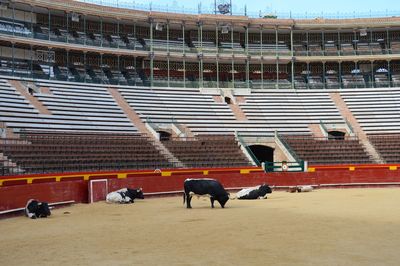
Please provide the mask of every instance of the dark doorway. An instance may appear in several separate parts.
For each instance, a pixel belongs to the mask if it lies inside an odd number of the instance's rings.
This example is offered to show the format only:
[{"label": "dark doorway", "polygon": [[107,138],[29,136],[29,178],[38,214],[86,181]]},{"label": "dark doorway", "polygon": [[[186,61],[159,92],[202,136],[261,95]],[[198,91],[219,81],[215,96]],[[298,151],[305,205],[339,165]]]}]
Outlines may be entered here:
[{"label": "dark doorway", "polygon": [[167,141],[171,139],[171,133],[164,131],[158,131],[156,132],[160,134],[159,135],[160,141]]},{"label": "dark doorway", "polygon": [[344,140],[345,136],[345,133],[340,131],[329,131],[328,134],[328,139],[333,139]]},{"label": "dark doorway", "polygon": [[227,97],[224,97],[224,99],[225,103],[229,104],[233,103],[232,102],[231,98]]},{"label": "dark doorway", "polygon": [[274,162],[274,149],[270,147],[262,145],[251,145],[247,147],[249,147],[251,151],[260,162]]}]

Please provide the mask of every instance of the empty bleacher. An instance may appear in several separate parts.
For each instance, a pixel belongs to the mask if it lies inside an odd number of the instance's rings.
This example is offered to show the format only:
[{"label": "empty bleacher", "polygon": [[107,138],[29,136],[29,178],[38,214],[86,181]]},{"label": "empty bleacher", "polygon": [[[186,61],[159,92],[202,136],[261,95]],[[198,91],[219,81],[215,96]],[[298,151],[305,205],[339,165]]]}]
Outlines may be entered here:
[{"label": "empty bleacher", "polygon": [[0,153],[4,154],[10,160],[17,165],[11,169],[7,169],[6,173],[38,173],[61,172],[128,169],[144,169],[169,168],[175,166],[171,163],[169,163],[165,156],[157,149],[149,138],[133,134],[81,133],[61,132],[57,133],[51,132],[25,132],[21,131],[19,139],[4,139],[0,144]]},{"label": "empty bleacher", "polygon": [[386,163],[400,163],[400,134],[389,134],[381,135],[383,134],[379,134],[377,135],[370,135],[369,138],[370,141],[382,157]]},{"label": "empty bleacher", "polygon": [[383,89],[376,88],[372,89],[342,90],[340,92],[341,96],[360,125],[367,134],[382,133],[400,133],[400,90],[397,88],[387,88]]},{"label": "empty bleacher", "polygon": [[19,128],[35,130],[60,130],[64,131],[73,130],[99,132],[137,132],[136,127],[131,123],[123,112],[108,93],[106,87],[98,87],[94,85],[56,82],[49,82],[45,81],[36,83],[38,87],[46,87],[50,89],[51,94],[39,92],[33,94],[52,114],[41,114],[4,79],[0,79],[0,112],[1,122],[5,122],[9,128]]},{"label": "empty bleacher", "polygon": [[233,135],[199,135],[194,138],[173,139],[173,140],[164,141],[163,144],[187,167],[232,167],[247,166],[251,165],[249,161],[245,156],[241,150],[238,143]]},{"label": "empty bleacher", "polygon": [[264,127],[269,129],[270,132],[277,131],[283,134],[306,134],[310,132],[308,128],[308,124],[323,122],[332,124],[344,122],[337,108],[330,98],[329,93],[321,91],[301,90],[294,91],[292,90],[259,90],[246,97],[246,102],[239,105],[250,121],[263,121]]},{"label": "empty bleacher", "polygon": [[337,139],[317,138],[310,136],[286,136],[282,136],[283,141],[290,146],[292,150],[299,159],[306,161],[311,165],[322,164],[356,164],[371,163],[371,160],[357,138],[356,140],[351,138],[345,139]]}]

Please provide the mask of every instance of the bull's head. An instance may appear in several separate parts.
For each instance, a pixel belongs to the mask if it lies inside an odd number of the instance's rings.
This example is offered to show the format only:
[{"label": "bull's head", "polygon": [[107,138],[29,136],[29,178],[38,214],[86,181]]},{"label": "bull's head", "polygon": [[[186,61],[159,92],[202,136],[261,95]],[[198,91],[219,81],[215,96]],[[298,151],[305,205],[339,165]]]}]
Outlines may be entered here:
[{"label": "bull's head", "polygon": [[144,199],[144,197],[143,193],[142,188],[138,188],[140,189],[136,189],[136,198],[143,199]]},{"label": "bull's head", "polygon": [[47,202],[41,202],[40,204],[39,202],[38,209],[39,217],[46,217],[51,215],[50,209]]},{"label": "bull's head", "polygon": [[219,197],[218,201],[220,204],[223,209],[226,203],[230,198],[230,194],[228,192],[226,195],[222,196]]}]

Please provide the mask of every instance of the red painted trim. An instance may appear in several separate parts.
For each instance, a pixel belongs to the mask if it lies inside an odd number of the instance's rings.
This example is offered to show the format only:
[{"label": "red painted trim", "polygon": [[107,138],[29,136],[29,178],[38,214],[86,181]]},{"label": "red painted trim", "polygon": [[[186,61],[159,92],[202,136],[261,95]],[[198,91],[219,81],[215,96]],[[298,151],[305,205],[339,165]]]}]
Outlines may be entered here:
[{"label": "red painted trim", "polygon": [[[0,176],[0,180],[3,179],[13,179],[43,177],[53,177],[57,176],[58,177],[69,176],[98,175],[107,175],[105,174],[115,175],[123,173],[132,174],[146,174],[153,175],[157,169],[149,169],[145,170],[131,170],[109,171],[100,171],[92,172],[94,171],[86,172],[67,172],[59,173],[37,174],[18,175],[4,176]],[[229,171],[235,171],[245,169],[249,169],[252,171],[264,171],[259,167],[255,167],[249,166],[251,167],[245,166],[247,167],[225,168],[201,168],[179,169],[172,168],[160,169],[162,172],[181,173],[188,173],[208,171],[212,172]]]},{"label": "red painted trim", "polygon": [[[187,178],[214,178],[218,180],[226,187],[247,187],[266,183],[277,186],[313,185],[317,186],[333,184],[338,187],[363,184],[363,186],[382,186],[400,183],[400,167],[395,170],[390,170],[389,167],[398,165],[363,165],[353,166],[330,166],[318,168],[313,172],[283,172],[265,173],[259,168],[231,168],[209,169],[181,169],[170,171],[171,175],[163,176],[161,174],[147,171],[132,171],[124,178],[117,178],[118,173],[128,173],[123,171],[117,172],[92,172],[88,174],[95,179],[108,177],[108,190],[112,191],[124,187],[142,187],[145,193],[158,194],[181,191],[183,186],[183,181]],[[8,184],[0,187],[0,211],[19,208],[25,206],[26,201],[32,198],[36,198],[43,201],[56,202],[73,200],[77,202],[88,202],[88,181],[83,179],[83,173],[76,173],[77,178],[61,180],[61,182],[54,182],[56,174],[27,176],[21,181],[13,180]],[[32,179],[32,184],[26,184],[28,178]],[[244,173],[239,170],[250,170],[250,173]],[[348,167],[355,167],[355,171],[350,171]],[[37,179],[42,176],[45,180]],[[204,171],[209,171],[205,176]]]}]

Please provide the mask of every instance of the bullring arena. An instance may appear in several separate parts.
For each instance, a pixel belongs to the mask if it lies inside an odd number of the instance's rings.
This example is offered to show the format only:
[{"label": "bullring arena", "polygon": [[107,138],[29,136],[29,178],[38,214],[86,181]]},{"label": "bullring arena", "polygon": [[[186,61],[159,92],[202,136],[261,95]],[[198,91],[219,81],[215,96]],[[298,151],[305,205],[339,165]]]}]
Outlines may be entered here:
[{"label": "bullring arena", "polygon": [[230,200],[224,210],[219,207],[210,210],[209,200],[193,199],[193,209],[188,210],[183,207],[181,197],[154,198],[138,201],[130,205],[112,205],[101,202],[90,205],[81,204],[54,210],[51,217],[33,222],[24,217],[20,217],[1,221],[2,234],[1,255],[3,265],[27,265],[32,263],[32,259],[40,259],[40,265],[86,265],[90,264],[109,265],[200,265],[208,264],[225,265],[250,265],[272,263],[276,265],[398,265],[400,258],[398,253],[400,213],[398,188],[364,188],[362,189],[333,189],[294,194],[280,191],[274,192],[266,200],[248,201]]},{"label": "bullring arena", "polygon": [[[271,14],[258,15],[229,13],[230,4],[224,1],[223,10],[174,13],[131,6],[107,5],[115,1],[84,1],[62,0],[0,0],[0,265],[202,265],[206,264],[225,265],[399,265],[400,223],[399,197],[400,174],[400,18],[389,14],[377,16],[340,18],[294,18]],[[197,179],[209,186],[190,188],[213,198],[232,196],[241,189],[267,184],[274,189],[267,199],[246,200],[230,199],[224,209],[217,203],[211,208],[210,199],[193,197],[191,210],[181,202],[186,178]],[[107,194],[121,190],[144,194],[144,198],[125,204],[105,203]],[[35,214],[27,202],[50,207],[51,215],[45,219]],[[314,187],[314,191],[289,193],[301,186]]]}]

